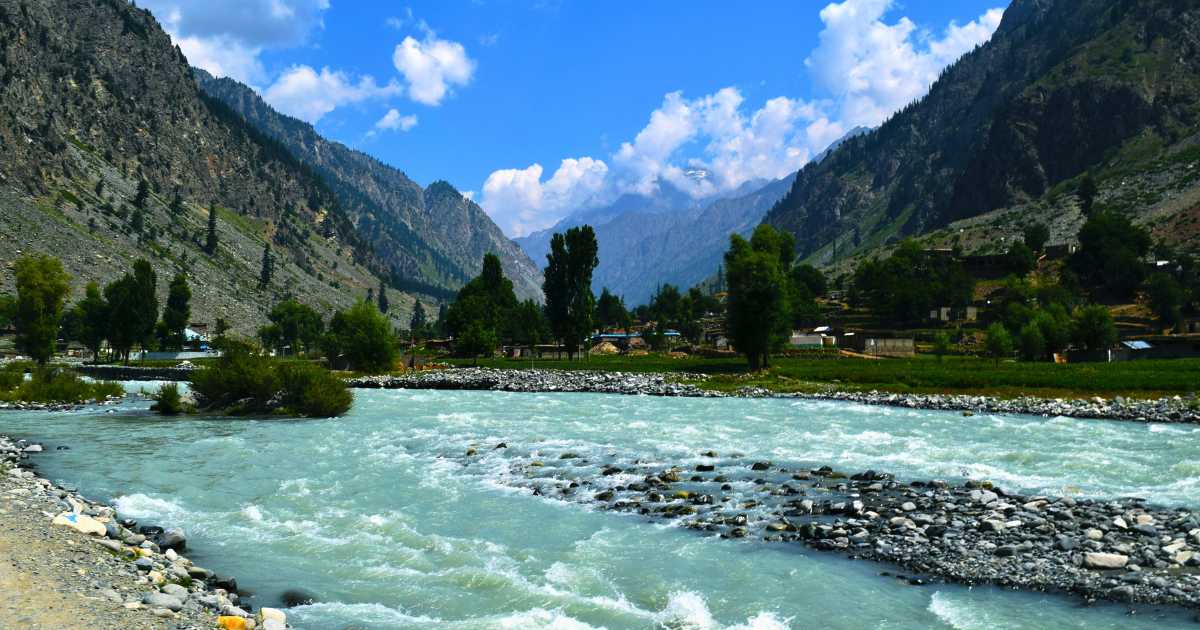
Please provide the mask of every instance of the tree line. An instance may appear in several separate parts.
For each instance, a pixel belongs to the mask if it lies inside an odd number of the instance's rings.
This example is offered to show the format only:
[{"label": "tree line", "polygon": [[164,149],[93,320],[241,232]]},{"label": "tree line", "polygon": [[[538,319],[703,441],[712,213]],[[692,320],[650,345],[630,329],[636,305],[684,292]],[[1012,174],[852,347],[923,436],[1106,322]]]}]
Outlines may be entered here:
[{"label": "tree line", "polygon": [[14,262],[17,294],[11,301],[11,323],[15,326],[17,349],[43,365],[53,356],[58,338],[80,342],[98,358],[106,340],[116,358],[127,361],[131,351],[136,346],[180,350],[185,345],[185,329],[190,318],[191,291],[185,275],[177,274],[170,283],[166,302],[161,311],[157,290],[157,275],[147,260],[137,260],[126,274],[102,288],[93,281],[86,286],[85,295],[74,307],[67,309],[71,279],[58,259],[47,255],[36,254],[23,256]]},{"label": "tree line", "polygon": [[[0,297],[0,326],[14,326],[18,350],[43,365],[53,357],[58,339],[81,342],[99,362],[106,343],[113,359],[128,362],[133,348],[179,351],[189,346],[184,334],[191,317],[192,292],[186,274],[176,274],[169,284],[165,303],[160,303],[157,288],[157,275],[148,261],[138,259],[126,273],[101,288],[95,281],[87,284],[84,297],[68,309],[71,279],[58,259],[51,255],[26,255],[15,261],[16,295]],[[388,319],[379,308],[387,308],[386,296],[382,292],[380,301],[363,300],[325,320],[315,310],[291,297],[275,305],[268,315],[269,323],[258,331],[263,346],[284,354],[314,355],[322,352],[331,366],[361,371],[379,372],[391,369],[398,355],[399,343]],[[223,319],[216,320],[214,346],[221,348],[229,327]]]}]

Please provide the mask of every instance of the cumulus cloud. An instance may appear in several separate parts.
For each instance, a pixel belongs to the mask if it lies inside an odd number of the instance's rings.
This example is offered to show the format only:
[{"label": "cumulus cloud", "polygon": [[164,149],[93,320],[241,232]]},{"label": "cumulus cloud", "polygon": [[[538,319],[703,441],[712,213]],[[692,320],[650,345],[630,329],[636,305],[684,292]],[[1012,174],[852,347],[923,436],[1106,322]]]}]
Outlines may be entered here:
[{"label": "cumulus cloud", "polygon": [[[679,92],[668,93],[633,139],[620,144],[609,164],[588,157],[566,160],[549,180],[543,180],[543,169],[538,163],[523,169],[504,169],[493,172],[483,186],[481,205],[509,234],[519,236],[554,224],[575,210],[610,202],[622,193],[651,194],[665,182],[697,198],[728,192],[752,180],[780,178],[798,169],[855,126],[877,126],[898,109],[924,95],[943,68],[991,37],[1002,17],[1003,9],[992,9],[963,26],[953,21],[937,36],[921,30],[906,16],[885,24],[884,17],[893,6],[893,0],[846,0],[829,4],[819,13],[824,25],[817,46],[805,61],[820,97],[812,102],[780,96],[765,101],[757,110],[747,106],[742,92],[732,86],[691,100]],[[585,163],[587,176],[578,174]]]},{"label": "cumulus cloud", "polygon": [[472,79],[476,64],[469,56],[461,43],[440,38],[430,29],[422,23],[423,37],[420,41],[407,35],[395,49],[393,55],[394,66],[404,77],[408,84],[408,97],[417,102],[434,106],[439,105],[454,86],[466,86]]},{"label": "cumulus cloud", "polygon": [[344,73],[323,68],[319,72],[311,67],[303,65],[289,67],[263,94],[264,99],[282,112],[315,124],[324,115],[343,105],[392,96],[401,93],[401,87],[395,82],[380,87],[372,77],[364,76],[355,81]]},{"label": "cumulus cloud", "polygon": [[[664,181],[697,198],[730,190],[750,180],[779,178],[799,168],[813,152],[810,142],[823,142],[838,129],[820,117],[816,105],[782,97],[772,99],[756,110],[747,110],[741,91],[731,87],[691,100],[678,91],[666,94],[661,106],[652,112],[646,125],[631,141],[623,142],[611,158],[612,168],[602,160],[585,157],[564,160],[553,175],[543,181],[544,170],[539,163],[523,169],[504,169],[493,172],[482,187],[482,205],[507,233],[518,236],[550,226],[574,210],[605,203],[624,193],[652,194]],[[704,170],[706,177],[694,176]]]},{"label": "cumulus cloud", "polygon": [[375,123],[374,130],[379,131],[385,131],[385,130],[406,132],[415,127],[418,123],[418,119],[416,115],[401,115],[397,109],[393,108],[388,111],[382,118]]},{"label": "cumulus cloud", "polygon": [[263,49],[293,47],[304,43],[312,30],[323,27],[323,14],[329,7],[329,0],[207,0],[203,3],[183,0],[143,0],[142,5],[154,13],[192,64],[218,76],[227,76],[249,84],[262,83],[267,77],[259,57]]},{"label": "cumulus cloud", "polygon": [[513,236],[521,236],[550,226],[562,218],[564,210],[585,206],[604,189],[608,167],[603,161],[588,157],[564,159],[549,180],[542,181],[543,167],[536,163],[524,169],[500,169],[489,175],[482,188],[483,198],[488,213],[505,232]]},{"label": "cumulus cloud", "polygon": [[893,7],[893,0],[847,0],[827,5],[819,14],[824,26],[819,36],[819,45],[804,61],[817,87],[828,91],[839,104],[838,118],[846,127],[878,125],[900,108],[924,95],[941,70],[960,56],[988,40],[999,24],[1003,13],[1001,8],[992,9],[963,26],[952,21],[939,39],[920,31],[911,19],[902,16],[890,24],[884,21],[885,14]]}]

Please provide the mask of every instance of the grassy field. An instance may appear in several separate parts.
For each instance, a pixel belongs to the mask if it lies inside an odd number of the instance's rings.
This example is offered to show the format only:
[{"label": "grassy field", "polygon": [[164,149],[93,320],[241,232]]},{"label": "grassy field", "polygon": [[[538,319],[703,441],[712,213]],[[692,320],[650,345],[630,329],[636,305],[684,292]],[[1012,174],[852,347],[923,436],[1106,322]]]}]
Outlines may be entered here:
[{"label": "grassy field", "polygon": [[[1200,388],[1200,360],[1141,361],[1105,364],[999,363],[972,357],[947,357],[941,362],[933,357],[888,360],[776,358],[768,373],[748,373],[742,359],[671,358],[659,354],[639,357],[603,356],[569,362],[564,360],[492,359],[478,361],[479,366],[515,369],[531,368],[674,373],[686,379],[694,376],[701,387],[728,392],[746,386],[758,386],[781,392],[816,391],[832,387],[844,390],[878,390],[902,393],[967,393],[1009,397],[1028,395],[1056,397],[1122,396],[1140,398],[1190,394]],[[471,360],[450,360],[454,365],[472,365]]]}]

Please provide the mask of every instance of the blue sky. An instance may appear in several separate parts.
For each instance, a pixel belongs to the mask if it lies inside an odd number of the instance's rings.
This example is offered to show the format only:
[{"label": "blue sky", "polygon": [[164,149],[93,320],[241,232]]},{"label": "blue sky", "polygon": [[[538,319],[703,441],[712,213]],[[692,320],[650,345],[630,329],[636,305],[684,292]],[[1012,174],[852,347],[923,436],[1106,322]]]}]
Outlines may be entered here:
[{"label": "blue sky", "polygon": [[625,192],[651,192],[665,180],[698,197],[719,193],[752,180],[785,176],[854,125],[876,125],[897,108],[922,95],[941,68],[991,36],[1006,0],[787,2],[601,2],[476,0],[408,3],[337,0],[144,0],[194,64],[250,84],[278,109],[314,123],[321,133],[396,166],[423,185],[442,178],[476,198],[510,236],[546,227],[573,210],[604,203]]}]

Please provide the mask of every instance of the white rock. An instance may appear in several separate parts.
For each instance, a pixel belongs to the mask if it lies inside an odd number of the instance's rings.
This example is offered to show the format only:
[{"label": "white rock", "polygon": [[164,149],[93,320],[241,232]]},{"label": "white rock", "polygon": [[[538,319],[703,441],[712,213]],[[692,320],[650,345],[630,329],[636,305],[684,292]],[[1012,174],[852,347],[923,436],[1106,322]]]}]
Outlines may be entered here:
[{"label": "white rock", "polygon": [[64,512],[55,517],[52,522],[52,525],[68,527],[82,533],[92,535],[103,536],[107,533],[104,524],[103,524],[91,517],[81,514]]},{"label": "white rock", "polygon": [[1096,569],[1118,569],[1123,568],[1127,565],[1129,560],[1128,556],[1118,554],[1094,552],[1084,554],[1084,565],[1089,568]]}]

